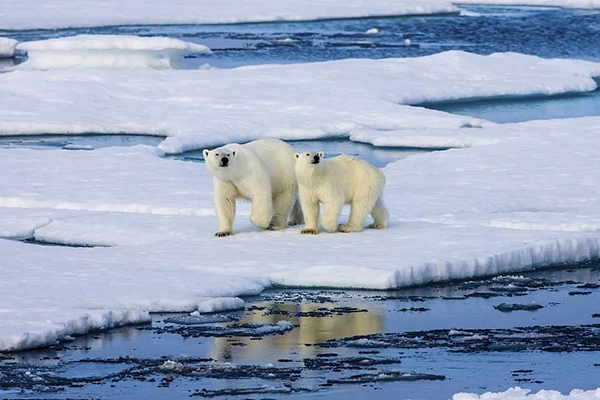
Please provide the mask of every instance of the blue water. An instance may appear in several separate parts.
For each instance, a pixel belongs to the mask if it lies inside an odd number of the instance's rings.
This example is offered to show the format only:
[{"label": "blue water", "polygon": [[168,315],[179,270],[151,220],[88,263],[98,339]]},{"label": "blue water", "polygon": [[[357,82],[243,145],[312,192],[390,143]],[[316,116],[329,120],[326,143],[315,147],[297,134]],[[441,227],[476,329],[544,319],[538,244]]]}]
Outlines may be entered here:
[{"label": "blue water", "polygon": [[[21,147],[39,149],[63,149],[67,151],[84,151],[108,147],[142,145],[156,146],[164,139],[163,137],[136,135],[47,135],[24,137],[15,136],[9,137],[0,137],[0,148],[16,148]],[[328,157],[344,154],[352,155],[366,160],[378,167],[383,167],[389,163],[403,159],[412,155],[432,151],[418,149],[377,147],[367,144],[359,143],[344,139],[287,141],[298,152],[313,150],[325,152]],[[167,156],[168,159],[196,162],[204,162],[202,150],[196,150],[177,155]]]},{"label": "blue water", "polygon": [[[207,62],[218,67],[265,63],[311,62],[351,58],[379,58],[424,56],[448,50],[463,50],[480,54],[511,51],[551,58],[574,58],[600,61],[600,12],[551,8],[519,7],[462,6],[469,15],[455,15],[320,21],[291,23],[291,22],[230,25],[145,26],[50,30],[16,31],[0,31],[0,36],[8,36],[22,41],[37,40],[79,34],[129,34],[145,36],[167,36],[208,45],[215,52],[211,56],[197,58],[196,64]],[[370,28],[378,28],[381,34],[373,36],[364,34]],[[406,38],[411,40],[411,46],[404,45]],[[283,39],[292,39],[293,43],[282,42]]]}]

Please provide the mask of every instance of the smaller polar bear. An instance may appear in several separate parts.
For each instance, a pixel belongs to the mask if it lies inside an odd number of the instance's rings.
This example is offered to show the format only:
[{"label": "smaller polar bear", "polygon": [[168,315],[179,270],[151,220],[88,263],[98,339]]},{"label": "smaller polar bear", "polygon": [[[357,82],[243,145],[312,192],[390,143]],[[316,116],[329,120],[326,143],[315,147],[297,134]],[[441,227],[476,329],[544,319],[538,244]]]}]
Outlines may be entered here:
[{"label": "smaller polar bear", "polygon": [[[320,202],[324,203],[324,207],[321,224],[326,231],[331,232],[338,230],[342,232],[358,232],[363,230],[365,220],[370,213],[375,220],[368,228],[381,229],[386,228],[389,218],[389,213],[382,200],[382,194],[386,176],[380,170],[367,162],[347,155],[342,155],[329,159],[324,159],[324,152],[295,153],[296,160],[295,171],[299,186],[300,199],[305,221],[305,226],[300,233],[307,234],[318,234],[317,224]],[[348,224],[338,226],[338,220],[344,204],[352,204]]]},{"label": "smaller polar bear", "polygon": [[281,140],[257,140],[242,145],[233,143],[213,150],[202,150],[207,168],[213,175],[214,196],[216,212],[219,223],[219,230],[215,235],[219,237],[233,235],[233,224],[237,197],[252,201],[251,222],[258,227],[272,230],[285,229],[291,213],[290,226],[302,223],[302,214],[297,197],[297,183],[294,170],[295,161],[293,148]]}]

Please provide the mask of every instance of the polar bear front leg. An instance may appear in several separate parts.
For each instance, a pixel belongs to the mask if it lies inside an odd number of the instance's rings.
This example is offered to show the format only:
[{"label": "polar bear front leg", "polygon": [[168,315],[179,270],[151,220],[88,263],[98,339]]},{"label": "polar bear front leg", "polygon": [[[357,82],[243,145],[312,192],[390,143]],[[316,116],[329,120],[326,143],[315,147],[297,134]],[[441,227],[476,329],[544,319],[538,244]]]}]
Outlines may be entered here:
[{"label": "polar bear front leg", "polygon": [[319,204],[318,199],[314,199],[309,190],[300,186],[299,191],[300,198],[300,202],[302,210],[304,217],[305,226],[301,231],[302,234],[318,234],[318,226],[319,208]]},{"label": "polar bear front leg", "polygon": [[269,228],[271,221],[273,217],[273,201],[269,190],[267,194],[262,191],[251,199],[252,205],[252,210],[250,216],[250,220],[252,224],[260,228],[265,229]]},{"label": "polar bear front leg", "polygon": [[338,227],[338,221],[344,204],[343,200],[336,199],[335,198],[324,202],[324,207],[323,214],[321,218],[321,225],[325,230],[329,232],[333,232],[337,231]]},{"label": "polar bear front leg", "polygon": [[214,236],[223,237],[233,235],[233,230],[232,228],[236,210],[236,204],[235,200],[237,193],[235,186],[232,183],[221,181],[214,177],[214,197],[216,212],[219,224],[219,229]]}]

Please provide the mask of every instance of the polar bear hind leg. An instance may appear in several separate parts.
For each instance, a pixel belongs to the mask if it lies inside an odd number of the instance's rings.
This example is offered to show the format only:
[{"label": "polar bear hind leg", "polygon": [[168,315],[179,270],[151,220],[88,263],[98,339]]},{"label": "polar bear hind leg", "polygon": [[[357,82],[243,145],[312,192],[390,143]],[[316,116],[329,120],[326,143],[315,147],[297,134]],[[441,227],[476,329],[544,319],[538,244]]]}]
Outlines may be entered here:
[{"label": "polar bear hind leg", "polygon": [[341,224],[338,231],[347,233],[352,232],[359,232],[363,230],[365,221],[371,210],[373,206],[368,198],[360,197],[362,198],[356,198],[352,200],[351,205],[349,220],[348,224]]},{"label": "polar bear hind leg", "polygon": [[370,215],[374,218],[374,223],[370,224],[367,228],[374,229],[383,229],[387,228],[388,222],[390,217],[389,212],[385,206],[383,202],[382,197],[379,197],[372,210]]},{"label": "polar bear hind leg", "polygon": [[298,197],[296,197],[291,213],[288,226],[295,226],[303,223],[304,219],[303,215],[300,201]]}]

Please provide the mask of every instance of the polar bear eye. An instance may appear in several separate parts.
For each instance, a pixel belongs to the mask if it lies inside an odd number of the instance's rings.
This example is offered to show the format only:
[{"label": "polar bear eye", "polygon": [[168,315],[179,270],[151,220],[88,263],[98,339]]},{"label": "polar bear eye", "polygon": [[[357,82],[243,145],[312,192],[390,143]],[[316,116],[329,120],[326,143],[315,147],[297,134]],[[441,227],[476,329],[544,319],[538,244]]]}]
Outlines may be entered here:
[{"label": "polar bear eye", "polygon": [[310,156],[310,153],[307,153],[306,156]]}]

